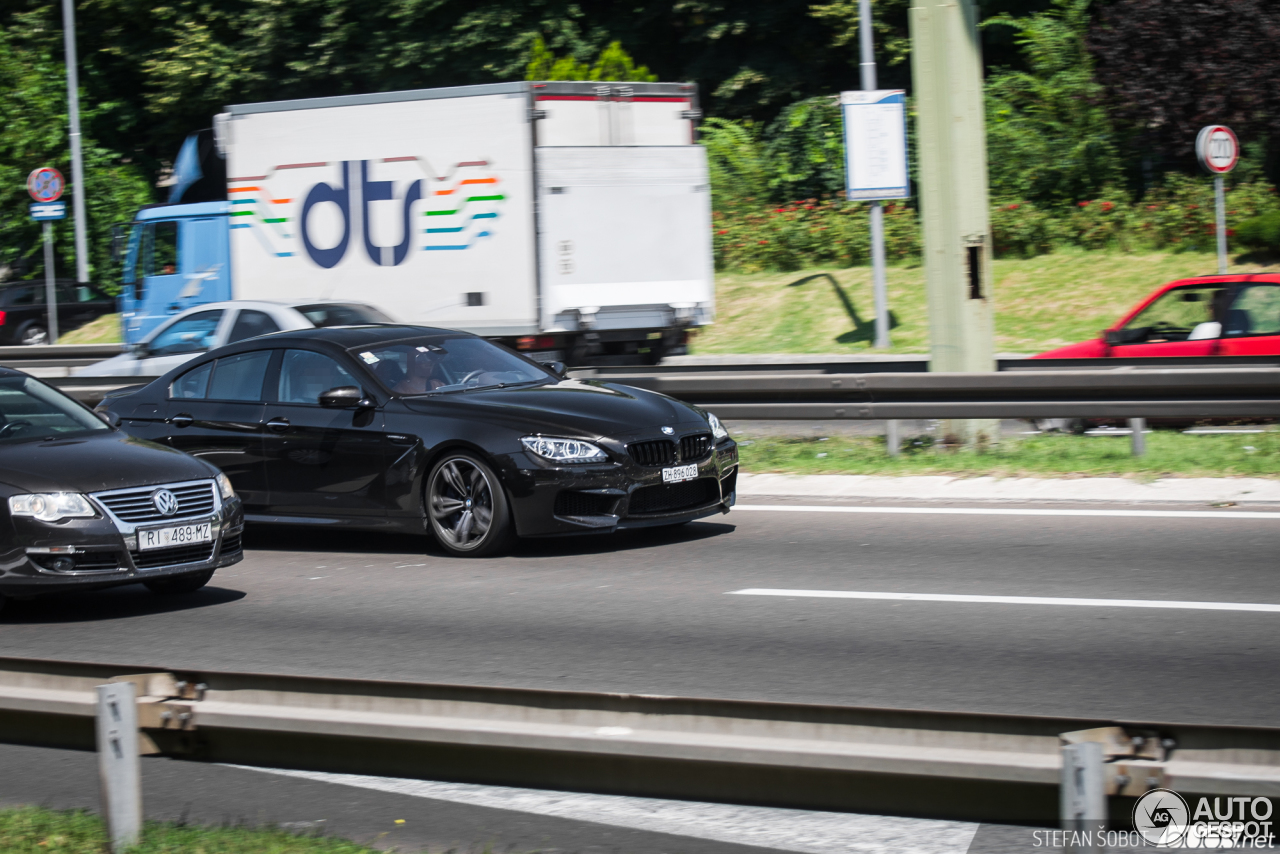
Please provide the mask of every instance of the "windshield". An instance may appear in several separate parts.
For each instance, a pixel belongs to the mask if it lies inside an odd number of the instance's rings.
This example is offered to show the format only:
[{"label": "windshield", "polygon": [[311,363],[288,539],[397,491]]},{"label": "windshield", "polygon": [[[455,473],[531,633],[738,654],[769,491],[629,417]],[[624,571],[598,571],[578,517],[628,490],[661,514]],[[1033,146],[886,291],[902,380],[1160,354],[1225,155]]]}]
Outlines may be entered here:
[{"label": "windshield", "polygon": [[544,369],[482,338],[440,335],[414,338],[363,348],[355,348],[351,352],[368,366],[383,386],[395,393],[411,395],[455,392],[553,381],[553,377]]},{"label": "windshield", "polygon": [[86,409],[45,385],[29,377],[7,376],[0,378],[0,445],[36,439],[58,438],[88,431],[110,430],[108,426]]},{"label": "windshield", "polygon": [[336,326],[359,325],[390,322],[389,318],[372,307],[355,304],[320,304],[316,305],[298,306],[297,310],[301,313],[317,328],[323,328]]}]

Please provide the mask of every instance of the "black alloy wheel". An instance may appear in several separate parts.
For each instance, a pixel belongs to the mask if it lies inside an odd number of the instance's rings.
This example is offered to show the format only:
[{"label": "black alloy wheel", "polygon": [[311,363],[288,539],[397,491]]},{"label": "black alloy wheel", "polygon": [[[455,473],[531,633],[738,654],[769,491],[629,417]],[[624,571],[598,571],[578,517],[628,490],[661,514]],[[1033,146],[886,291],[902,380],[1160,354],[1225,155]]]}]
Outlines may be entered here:
[{"label": "black alloy wheel", "polygon": [[505,546],[510,539],[511,525],[506,496],[495,473],[485,462],[468,453],[459,452],[447,455],[434,465],[427,480],[426,503],[431,527],[440,545],[451,554],[457,556],[483,556],[493,554]]},{"label": "black alloy wheel", "polygon": [[40,345],[47,344],[49,340],[48,332],[46,328],[35,322],[31,322],[22,327],[18,334],[18,339],[22,345]]},{"label": "black alloy wheel", "polygon": [[202,572],[166,578],[157,578],[143,583],[152,593],[164,595],[182,594],[195,592],[205,586],[212,578],[215,570],[207,570]]}]

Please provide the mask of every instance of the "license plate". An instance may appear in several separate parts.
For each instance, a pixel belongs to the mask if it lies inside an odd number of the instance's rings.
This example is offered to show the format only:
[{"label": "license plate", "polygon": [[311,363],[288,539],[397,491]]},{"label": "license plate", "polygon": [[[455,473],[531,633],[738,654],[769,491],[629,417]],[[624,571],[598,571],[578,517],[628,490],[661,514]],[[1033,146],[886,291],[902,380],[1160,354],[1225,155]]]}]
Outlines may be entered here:
[{"label": "license plate", "polygon": [[694,479],[698,476],[698,466],[694,464],[689,465],[666,468],[662,470],[663,479],[665,483],[678,483]]},{"label": "license plate", "polygon": [[142,530],[137,531],[139,550],[159,549],[212,541],[211,523],[197,523],[156,529]]}]

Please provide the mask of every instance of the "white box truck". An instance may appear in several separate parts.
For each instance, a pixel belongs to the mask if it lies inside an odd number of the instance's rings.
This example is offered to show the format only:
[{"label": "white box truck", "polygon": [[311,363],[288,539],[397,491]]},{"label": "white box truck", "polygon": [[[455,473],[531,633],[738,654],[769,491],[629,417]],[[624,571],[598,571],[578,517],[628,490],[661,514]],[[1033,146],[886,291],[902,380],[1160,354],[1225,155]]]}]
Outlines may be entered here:
[{"label": "white box truck", "polygon": [[696,143],[697,93],[693,84],[647,83],[520,82],[231,106],[216,118],[211,138],[192,134],[178,159],[172,203],[144,208],[134,221],[124,257],[121,307],[127,342],[136,343],[164,319],[198,304],[228,299],[359,302],[374,306],[396,321],[468,330],[542,357],[575,363],[653,360],[682,351],[690,331],[713,320],[714,294],[709,180],[704,149]]}]

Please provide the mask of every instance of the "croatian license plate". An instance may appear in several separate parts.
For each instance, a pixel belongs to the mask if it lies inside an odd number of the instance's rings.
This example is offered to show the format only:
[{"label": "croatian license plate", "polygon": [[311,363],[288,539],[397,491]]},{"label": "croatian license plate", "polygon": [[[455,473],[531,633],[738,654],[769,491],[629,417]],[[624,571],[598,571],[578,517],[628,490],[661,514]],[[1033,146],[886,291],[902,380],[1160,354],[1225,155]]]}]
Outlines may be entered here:
[{"label": "croatian license plate", "polygon": [[197,523],[156,529],[139,530],[137,534],[140,551],[208,542],[212,542],[211,523]]},{"label": "croatian license plate", "polygon": [[662,469],[662,475],[665,483],[678,483],[694,479],[698,476],[698,468],[696,464],[691,465],[679,466]]}]

